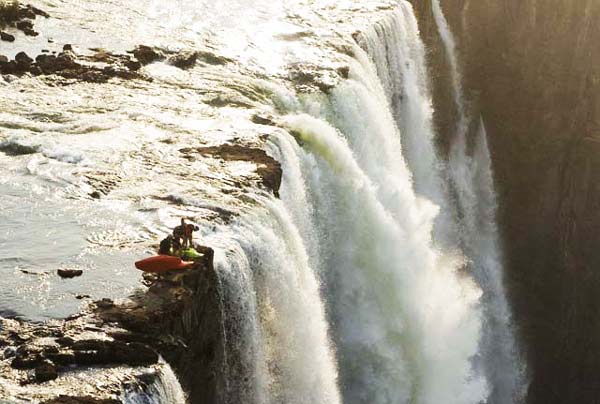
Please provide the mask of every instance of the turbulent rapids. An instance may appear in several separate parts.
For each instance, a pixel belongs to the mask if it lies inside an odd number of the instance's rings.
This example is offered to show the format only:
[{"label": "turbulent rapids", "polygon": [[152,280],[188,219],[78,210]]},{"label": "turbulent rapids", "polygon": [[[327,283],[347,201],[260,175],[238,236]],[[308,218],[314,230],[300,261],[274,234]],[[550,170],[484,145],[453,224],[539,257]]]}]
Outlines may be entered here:
[{"label": "turbulent rapids", "polygon": [[[153,81],[95,85],[77,83],[49,90],[35,77],[0,81],[3,108],[0,114],[0,164],[4,170],[1,217],[21,217],[23,221],[2,225],[0,267],[16,275],[0,283],[15,292],[0,298],[0,311],[28,319],[45,320],[71,314],[79,308],[74,303],[56,304],[76,293],[41,270],[48,265],[72,265],[90,270],[92,283],[76,286],[95,297],[123,295],[135,290],[138,279],[119,270],[149,248],[150,240],[165,234],[181,214],[194,217],[201,227],[201,241],[215,250],[224,355],[220,371],[225,376],[218,395],[222,403],[351,404],[521,403],[526,375],[512,331],[511,315],[503,289],[502,256],[495,220],[496,203],[484,118],[470,116],[463,104],[454,44],[439,3],[433,0],[434,14],[448,54],[459,118],[448,159],[437,150],[426,52],[411,4],[403,0],[360,8],[348,4],[299,2],[282,6],[258,5],[246,25],[227,24],[208,32],[196,10],[188,19],[198,26],[179,26],[174,12],[168,20],[158,8],[149,8],[149,25],[158,30],[153,40],[162,44],[170,34],[182,37],[176,48],[220,49],[212,60],[224,60],[223,65],[207,63],[185,72],[160,62],[143,68]],[[252,160],[198,159],[190,151],[227,142],[263,149],[282,165],[282,182],[277,197],[260,185]],[[143,392],[128,391],[122,400],[128,403],[202,403],[202,397],[187,397],[166,363],[158,380]],[[41,252],[45,261],[33,260],[36,251],[18,251],[28,235],[19,231],[23,224],[44,230],[46,237],[69,233]],[[130,17],[131,9],[109,29],[118,32]],[[245,5],[231,4],[232,19],[240,19]],[[77,39],[91,46],[90,32],[82,28]],[[46,26],[58,39],[63,20]],[[88,197],[98,184],[104,187],[98,202]],[[63,19],[75,18],[64,5],[58,8]],[[65,107],[63,114],[32,110]],[[13,95],[25,108],[11,106],[8,97]],[[94,16],[99,18],[116,6],[108,5]],[[182,9],[198,7],[190,2],[179,2]],[[33,290],[40,296],[32,301],[25,294]],[[340,23],[344,17],[352,18],[352,27]],[[25,276],[23,270],[36,272],[35,278]],[[22,87],[32,99],[19,95]]]}]

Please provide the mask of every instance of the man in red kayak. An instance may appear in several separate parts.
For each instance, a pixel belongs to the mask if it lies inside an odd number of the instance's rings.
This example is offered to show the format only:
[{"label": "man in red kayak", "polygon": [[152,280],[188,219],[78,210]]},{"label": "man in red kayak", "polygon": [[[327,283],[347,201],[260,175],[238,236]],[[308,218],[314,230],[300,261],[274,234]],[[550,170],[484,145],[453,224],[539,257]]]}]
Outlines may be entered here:
[{"label": "man in red kayak", "polygon": [[173,233],[173,237],[174,245],[179,244],[183,248],[189,248],[193,247],[193,232],[199,230],[199,227],[195,225],[185,223],[185,218],[181,218],[181,225],[174,228]]}]

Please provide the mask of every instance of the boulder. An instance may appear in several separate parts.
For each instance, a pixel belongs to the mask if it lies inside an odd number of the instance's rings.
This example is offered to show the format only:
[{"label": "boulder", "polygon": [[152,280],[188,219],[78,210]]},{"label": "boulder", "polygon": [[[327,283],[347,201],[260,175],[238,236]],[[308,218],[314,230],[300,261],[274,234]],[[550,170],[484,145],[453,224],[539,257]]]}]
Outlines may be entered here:
[{"label": "boulder", "polygon": [[58,377],[58,373],[55,365],[51,361],[45,360],[37,366],[34,371],[35,380],[37,383],[41,383],[52,380],[56,379]]},{"label": "boulder", "polygon": [[15,37],[12,35],[2,31],[0,31],[0,40],[9,42],[13,42],[15,41]]},{"label": "boulder", "polygon": [[132,52],[135,57],[142,65],[146,65],[157,61],[164,60],[165,57],[162,52],[151,47],[144,45],[140,45],[135,48]]},{"label": "boulder", "polygon": [[33,369],[39,365],[43,361],[42,357],[37,353],[20,353],[18,348],[16,354],[10,365],[15,369]]},{"label": "boulder", "polygon": [[64,347],[69,347],[73,345],[75,341],[73,338],[67,336],[63,336],[63,337],[56,338],[56,343]]},{"label": "boulder", "polygon": [[16,348],[12,346],[9,346],[4,349],[3,354],[4,359],[7,359],[15,357],[16,353]]},{"label": "boulder", "polygon": [[31,30],[33,30],[33,24],[31,21],[25,20],[20,20],[15,24],[16,28],[22,31]]},{"label": "boulder", "polygon": [[198,52],[181,52],[172,56],[168,59],[168,63],[172,65],[181,69],[187,69],[191,68],[195,65],[198,58]]},{"label": "boulder", "polygon": [[65,269],[58,269],[57,272],[58,275],[63,278],[72,278],[80,276],[83,274],[83,270]]},{"label": "boulder", "polygon": [[51,74],[56,72],[65,70],[78,68],[80,65],[73,60],[72,56],[66,53],[61,53],[57,56],[45,54],[41,54],[36,57],[36,64],[41,70],[45,74]]},{"label": "boulder", "polygon": [[226,57],[218,55],[208,51],[200,51],[196,53],[198,58],[203,62],[207,64],[216,65],[224,65],[232,62],[232,60]]},{"label": "boulder", "polygon": [[14,60],[12,60],[5,63],[0,63],[0,73],[5,74],[18,74],[22,71],[18,65]]},{"label": "boulder", "polygon": [[17,64],[21,66],[28,66],[32,64],[33,63],[33,59],[28,56],[25,52],[20,52],[15,55],[15,59],[14,59]]}]

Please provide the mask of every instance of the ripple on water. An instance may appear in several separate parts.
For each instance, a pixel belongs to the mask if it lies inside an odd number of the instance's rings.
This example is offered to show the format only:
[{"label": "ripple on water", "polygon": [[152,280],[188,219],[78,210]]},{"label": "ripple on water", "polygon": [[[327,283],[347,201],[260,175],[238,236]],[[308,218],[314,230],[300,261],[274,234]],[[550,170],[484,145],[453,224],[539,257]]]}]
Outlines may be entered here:
[{"label": "ripple on water", "polygon": [[[35,192],[31,190],[43,180],[37,177],[26,176],[4,184],[0,190],[2,205],[0,212],[0,288],[3,292],[0,296],[0,311],[3,316],[20,317],[38,321],[67,316],[79,310],[82,301],[75,299],[77,295],[87,294],[94,298],[127,296],[139,283],[139,274],[133,267],[133,263],[147,248],[134,244],[146,239],[141,231],[120,231],[114,227],[126,221],[123,211],[109,209],[110,205],[77,199],[67,201],[61,197],[60,188],[46,185]],[[76,268],[85,270],[83,276],[73,279],[62,279],[55,274],[58,268]],[[91,245],[87,239],[98,234],[106,236],[98,238],[107,242],[108,247],[114,247],[116,242],[122,248],[117,249]],[[134,230],[133,220],[129,219],[129,227]],[[94,219],[103,216],[103,221]]]}]

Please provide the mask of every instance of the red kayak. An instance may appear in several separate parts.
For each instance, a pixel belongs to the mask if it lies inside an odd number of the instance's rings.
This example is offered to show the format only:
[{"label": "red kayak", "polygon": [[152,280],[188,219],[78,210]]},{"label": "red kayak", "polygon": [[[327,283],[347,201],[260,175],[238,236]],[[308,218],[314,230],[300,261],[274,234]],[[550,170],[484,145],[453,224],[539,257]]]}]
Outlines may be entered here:
[{"label": "red kayak", "polygon": [[184,269],[189,268],[194,265],[194,262],[183,261],[181,258],[173,256],[165,255],[158,255],[135,262],[135,265],[137,269],[147,272],[157,273],[166,272],[172,270]]}]

